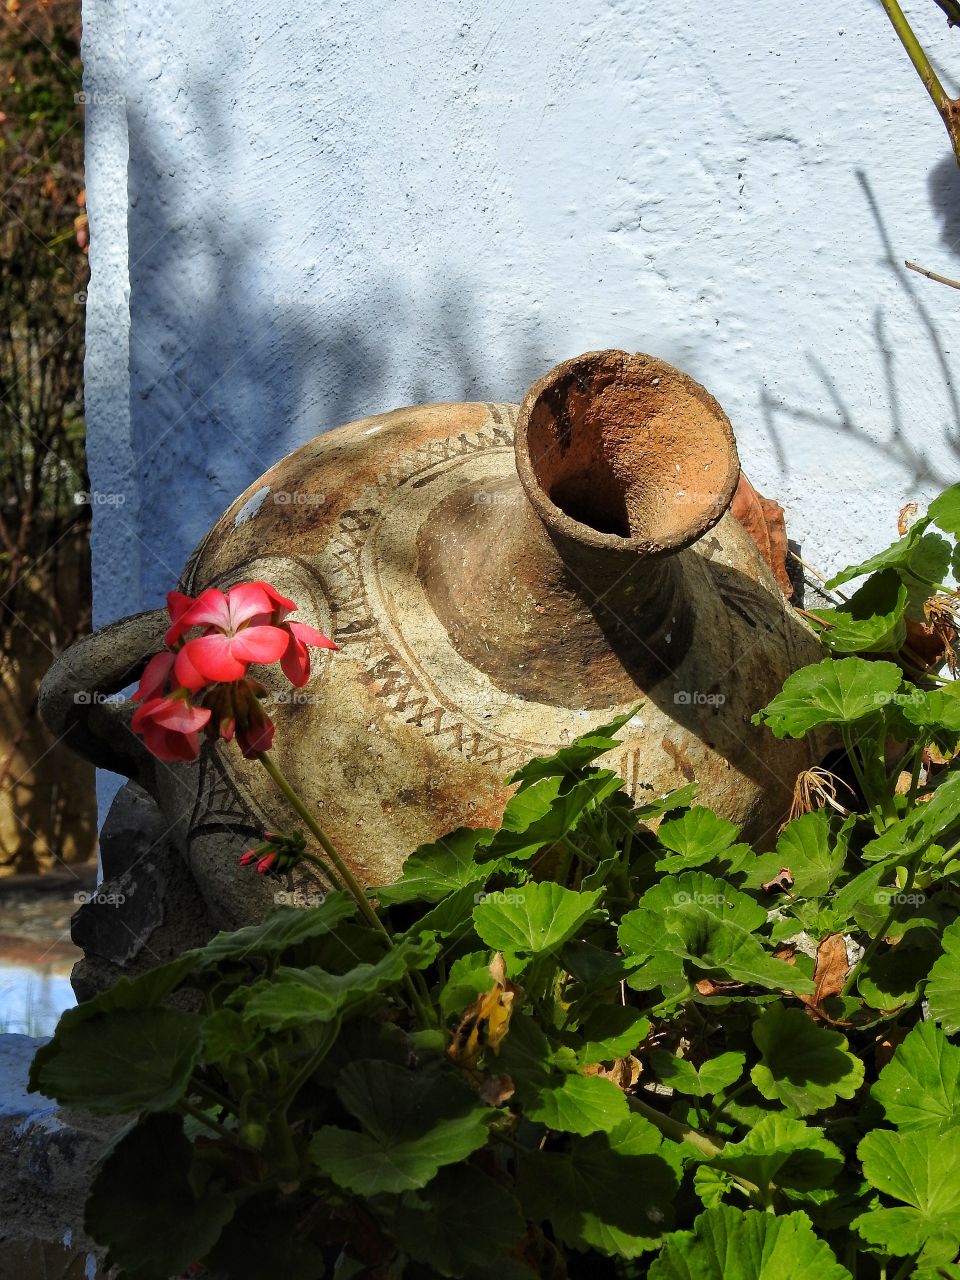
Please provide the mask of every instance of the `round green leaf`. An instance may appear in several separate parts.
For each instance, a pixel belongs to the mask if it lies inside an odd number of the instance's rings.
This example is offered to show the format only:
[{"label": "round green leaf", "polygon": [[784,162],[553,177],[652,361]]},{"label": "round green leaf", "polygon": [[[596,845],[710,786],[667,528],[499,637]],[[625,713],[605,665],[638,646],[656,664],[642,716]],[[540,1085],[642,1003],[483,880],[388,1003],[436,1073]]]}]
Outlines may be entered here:
[{"label": "round green leaf", "polygon": [[475,907],[473,915],[476,932],[487,945],[496,950],[534,954],[552,951],[574,936],[596,907],[602,895],[602,890],[580,893],[567,889],[551,880],[538,883],[533,882],[498,893],[490,893]]},{"label": "round green leaf", "polygon": [[488,1121],[495,1113],[480,1104],[477,1095],[450,1072],[434,1073],[410,1070],[378,1059],[355,1062],[342,1071],[337,1090],[344,1108],[359,1122],[360,1132],[327,1125],[319,1129],[310,1143],[310,1156],[317,1168],[340,1186],[363,1196],[406,1191],[425,1186],[443,1166],[460,1162],[488,1141]]},{"label": "round green leaf", "polygon": [[850,1280],[850,1274],[838,1261],[828,1245],[816,1237],[808,1217],[799,1212],[777,1217],[751,1210],[744,1212],[731,1206],[721,1206],[707,1210],[697,1218],[692,1231],[677,1232],[668,1237],[661,1252],[648,1269],[649,1280]]},{"label": "round green leaf", "polygon": [[889,662],[871,661],[852,656],[837,660],[829,658],[816,665],[805,667],[788,677],[780,694],[753,717],[753,723],[766,723],[778,738],[801,737],[813,728],[825,725],[841,726],[853,724],[883,709],[903,683],[900,668]]},{"label": "round green leaf", "polygon": [[200,1052],[202,1020],[198,1016],[173,1009],[120,1010],[90,1018],[82,1015],[82,1006],[63,1015],[54,1039],[38,1051],[31,1069],[30,1088],[69,1106],[79,1106],[97,1114],[119,1114],[136,1111],[160,1111],[172,1106],[184,1094]]},{"label": "round green leaf", "polygon": [[871,1091],[871,1096],[883,1106],[887,1119],[903,1132],[929,1129],[938,1133],[960,1127],[960,1050],[949,1041],[943,1031],[930,1022],[920,1022],[910,1031],[881,1072]]},{"label": "round green leaf", "polygon": [[902,1256],[924,1251],[924,1262],[953,1261],[960,1249],[960,1145],[940,1137],[931,1127],[921,1131],[899,1133],[878,1129],[867,1134],[857,1148],[866,1179],[882,1193],[900,1202],[902,1207],[875,1209],[859,1216],[852,1224],[864,1239],[893,1255]]},{"label": "round green leaf", "polygon": [[840,1033],[817,1025],[804,1011],[781,1004],[771,1004],[753,1026],[753,1038],[761,1052],[761,1061],[751,1071],[751,1080],[767,1100],[778,1100],[797,1115],[812,1114],[832,1105],[838,1097],[851,1099],[864,1080],[864,1066],[861,1060],[848,1052],[846,1039]]}]

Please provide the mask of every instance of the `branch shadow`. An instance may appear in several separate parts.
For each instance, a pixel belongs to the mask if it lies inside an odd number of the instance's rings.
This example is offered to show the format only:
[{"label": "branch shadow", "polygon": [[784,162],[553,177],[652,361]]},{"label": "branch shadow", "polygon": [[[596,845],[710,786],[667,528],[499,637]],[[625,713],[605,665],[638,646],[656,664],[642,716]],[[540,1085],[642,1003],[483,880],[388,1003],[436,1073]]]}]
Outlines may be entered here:
[{"label": "branch shadow", "polygon": [[[871,314],[870,333],[883,374],[889,417],[889,430],[884,438],[878,438],[857,421],[835,377],[815,352],[806,351],[806,358],[834,411],[833,415],[795,405],[783,405],[762,385],[760,392],[760,411],[778,463],[784,474],[789,474],[789,456],[780,419],[786,419],[791,428],[816,428],[855,439],[859,448],[893,461],[909,475],[913,484],[945,487],[955,480],[956,466],[940,467],[910,437],[910,422],[904,413],[896,372],[897,351],[888,335],[884,308],[878,304]],[[882,246],[883,260],[909,300],[936,363],[949,410],[949,419],[944,425],[944,442],[951,462],[960,463],[960,403],[940,326],[918,287],[919,278],[904,266],[903,258],[897,254],[877,200],[865,172],[857,170],[857,177]],[[955,202],[957,220],[945,223],[944,240],[955,226],[960,241],[960,201]],[[958,182],[950,190],[960,197],[960,173],[952,156],[948,159]],[[946,211],[946,201],[936,206]]]}]

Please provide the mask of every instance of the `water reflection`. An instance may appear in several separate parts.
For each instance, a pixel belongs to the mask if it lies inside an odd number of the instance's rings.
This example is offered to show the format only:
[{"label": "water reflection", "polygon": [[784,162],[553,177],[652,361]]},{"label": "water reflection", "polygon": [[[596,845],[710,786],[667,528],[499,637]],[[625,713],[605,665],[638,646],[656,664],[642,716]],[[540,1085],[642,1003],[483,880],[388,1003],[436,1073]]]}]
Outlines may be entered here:
[{"label": "water reflection", "polygon": [[77,908],[77,880],[72,877],[65,883],[46,878],[12,877],[0,883],[0,1032],[44,1036],[52,1034],[61,1013],[76,1003],[69,981],[71,969],[81,953],[70,941],[70,918]]},{"label": "water reflection", "polygon": [[[52,1035],[61,1013],[76,1003],[69,979],[73,959],[59,958],[51,963],[48,957],[38,956],[33,964],[9,959],[9,940],[0,937],[0,1033],[19,1033],[35,1037]],[[19,944],[13,954],[22,954],[24,948]]]}]

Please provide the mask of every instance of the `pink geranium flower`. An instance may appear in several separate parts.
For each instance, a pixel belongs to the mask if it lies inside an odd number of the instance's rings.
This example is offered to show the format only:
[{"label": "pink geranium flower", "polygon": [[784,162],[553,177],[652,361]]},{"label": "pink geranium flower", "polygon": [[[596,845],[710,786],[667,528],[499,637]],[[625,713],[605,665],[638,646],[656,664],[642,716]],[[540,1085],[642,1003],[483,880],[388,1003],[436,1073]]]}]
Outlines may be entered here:
[{"label": "pink geranium flower", "polygon": [[193,760],[198,754],[201,731],[213,741],[235,739],[244,756],[252,759],[270,749],[276,728],[260,703],[267,689],[247,674],[250,665],[279,662],[286,677],[298,688],[306,683],[310,672],[309,646],[336,650],[335,642],[305,623],[285,621],[297,605],[266,582],[241,583],[224,592],[212,587],[194,598],[179,592],[170,592],[166,600],[171,623],[165,635],[167,650],[150,658],[133,699],[141,704],[133,718],[133,730],[142,734],[149,749],[162,760]]},{"label": "pink geranium flower", "polygon": [[198,756],[201,733],[211,718],[210,709],[194,706],[185,698],[174,694],[149,698],[139,706],[132,719],[132,729],[143,736],[147,748],[158,758],[170,761],[194,761]]}]

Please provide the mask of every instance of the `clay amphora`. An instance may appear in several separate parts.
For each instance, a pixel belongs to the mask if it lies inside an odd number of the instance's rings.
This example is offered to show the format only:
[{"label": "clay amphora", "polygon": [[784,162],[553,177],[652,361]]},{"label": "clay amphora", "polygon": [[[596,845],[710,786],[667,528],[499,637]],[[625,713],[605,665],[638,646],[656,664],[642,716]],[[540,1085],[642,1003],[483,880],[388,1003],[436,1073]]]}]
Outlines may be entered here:
[{"label": "clay amphora", "polygon": [[[178,588],[188,593],[254,579],[268,580],[301,606],[297,616],[337,639],[339,654],[314,654],[311,680],[303,690],[291,690],[277,667],[262,672],[277,730],[273,754],[362,881],[374,885],[395,878],[408,852],[460,825],[497,825],[510,791],[504,777],[531,756],[551,752],[591,726],[642,702],[618,749],[605,758],[641,801],[696,779],[701,803],[744,826],[744,837],[769,848],[786,813],[797,773],[811,763],[812,743],[777,740],[749,720],[795,668],[820,659],[820,644],[784,599],[748,535],[727,511],[740,471],[732,429],[718,402],[687,375],[651,356],[604,350],[564,362],[531,388],[521,405],[437,404],[397,410],[332,429],[280,461],[236,500],[193,552]],[[91,635],[59,658],[45,680],[42,705],[47,724],[95,764],[135,777],[156,797],[215,917],[226,926],[257,918],[274,903],[276,887],[236,869],[237,855],[266,829],[298,825],[261,767],[230,745],[204,746],[199,764],[170,766],[154,761],[128,728],[130,709],[102,697],[127,685],[161,644],[167,614],[159,610],[122,620]]]}]

